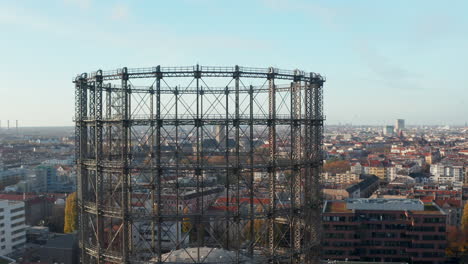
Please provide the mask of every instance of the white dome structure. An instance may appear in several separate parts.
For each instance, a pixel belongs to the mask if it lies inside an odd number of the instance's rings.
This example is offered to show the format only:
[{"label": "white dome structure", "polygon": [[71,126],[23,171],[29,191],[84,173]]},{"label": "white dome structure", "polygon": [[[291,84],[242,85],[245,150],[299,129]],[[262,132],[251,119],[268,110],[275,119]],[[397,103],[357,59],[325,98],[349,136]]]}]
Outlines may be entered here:
[{"label": "white dome structure", "polygon": [[[235,263],[252,264],[254,263],[251,258],[243,255],[239,255],[239,263],[237,260],[236,252],[223,249],[219,248],[203,247],[198,248],[194,247],[195,248],[188,248],[176,250],[162,255],[162,259],[163,263],[201,263],[214,264],[220,263],[224,264]],[[200,258],[196,259],[199,253]]]}]

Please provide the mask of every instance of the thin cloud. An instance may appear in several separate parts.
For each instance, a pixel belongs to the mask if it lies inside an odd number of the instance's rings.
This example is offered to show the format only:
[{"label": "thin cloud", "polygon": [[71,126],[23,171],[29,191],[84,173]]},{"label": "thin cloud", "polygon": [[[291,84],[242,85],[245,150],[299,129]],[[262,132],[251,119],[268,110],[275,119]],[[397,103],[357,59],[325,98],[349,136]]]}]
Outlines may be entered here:
[{"label": "thin cloud", "polygon": [[65,4],[76,6],[83,9],[88,9],[91,5],[92,0],[63,0]]},{"label": "thin cloud", "polygon": [[408,90],[421,89],[422,88],[419,82],[422,77],[421,75],[413,72],[392,61],[391,59],[380,53],[373,47],[372,47],[366,42],[361,41],[356,46],[355,50],[368,68],[373,72],[378,79],[391,88],[396,88]]},{"label": "thin cloud", "polygon": [[340,17],[348,14],[342,10],[335,8],[331,8],[325,5],[318,3],[314,1],[299,1],[277,0],[260,0],[261,3],[266,7],[272,10],[283,12],[298,12],[311,17],[317,17],[324,25],[328,27],[336,30],[341,29],[342,24],[338,21]]},{"label": "thin cloud", "polygon": [[124,20],[128,18],[129,16],[129,10],[128,6],[122,4],[118,4],[112,7],[111,18],[115,20]]}]

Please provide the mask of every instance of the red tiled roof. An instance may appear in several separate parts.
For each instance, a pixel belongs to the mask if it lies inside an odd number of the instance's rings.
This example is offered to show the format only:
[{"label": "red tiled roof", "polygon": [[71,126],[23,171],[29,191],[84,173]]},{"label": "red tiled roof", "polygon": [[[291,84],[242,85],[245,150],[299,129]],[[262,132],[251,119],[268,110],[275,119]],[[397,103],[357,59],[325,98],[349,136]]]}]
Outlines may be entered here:
[{"label": "red tiled roof", "polygon": [[454,207],[461,207],[461,200],[451,199],[447,199],[445,200],[435,200],[434,202],[441,207],[443,207],[444,204],[447,204]]}]

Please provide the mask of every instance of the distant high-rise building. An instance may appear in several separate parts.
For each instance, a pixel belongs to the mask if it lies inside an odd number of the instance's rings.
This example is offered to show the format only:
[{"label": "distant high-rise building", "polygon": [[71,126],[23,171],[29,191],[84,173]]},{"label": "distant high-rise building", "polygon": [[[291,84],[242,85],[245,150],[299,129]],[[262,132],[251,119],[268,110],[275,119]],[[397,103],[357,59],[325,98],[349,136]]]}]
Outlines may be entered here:
[{"label": "distant high-rise building", "polygon": [[386,126],[384,126],[383,130],[383,134],[387,136],[393,135],[395,128],[394,126],[388,125]]},{"label": "distant high-rise building", "polygon": [[403,119],[397,119],[396,122],[395,126],[395,130],[398,134],[398,132],[405,129],[405,120]]},{"label": "distant high-rise building", "polygon": [[226,145],[226,133],[225,126],[223,125],[218,125],[216,126],[215,127],[215,137],[220,149],[225,149]]}]

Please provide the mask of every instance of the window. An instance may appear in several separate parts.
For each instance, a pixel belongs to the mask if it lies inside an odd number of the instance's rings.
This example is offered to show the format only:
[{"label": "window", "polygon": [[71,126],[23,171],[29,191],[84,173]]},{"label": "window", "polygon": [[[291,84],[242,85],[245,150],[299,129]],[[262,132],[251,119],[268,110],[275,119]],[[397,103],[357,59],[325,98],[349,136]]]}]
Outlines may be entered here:
[{"label": "window", "polygon": [[346,221],[346,217],[342,216],[343,217],[335,216],[324,216],[323,219],[324,221],[329,222],[344,222]]},{"label": "window", "polygon": [[422,256],[427,258],[436,257],[444,257],[444,253],[438,252],[426,252],[422,253]]},{"label": "window", "polygon": [[423,222],[426,223],[443,223],[444,221],[443,222],[442,218],[424,218]]},{"label": "window", "polygon": [[425,244],[413,243],[413,248],[418,248],[433,249],[434,247],[434,245],[432,244]]},{"label": "window", "polygon": [[412,231],[416,231],[427,232],[433,232],[435,231],[435,227],[431,226],[415,226],[409,229]]},{"label": "window", "polygon": [[11,218],[12,221],[22,218],[24,218],[24,214],[20,214],[20,215],[15,216]]},{"label": "window", "polygon": [[13,242],[14,242],[25,239],[25,236],[18,236],[20,237],[13,238],[12,241]]},{"label": "window", "polygon": [[17,223],[11,225],[12,228],[22,225],[24,225],[24,221],[21,221]]},{"label": "window", "polygon": [[372,238],[395,238],[398,236],[394,233],[380,232],[372,232]]},{"label": "window", "polygon": [[19,211],[24,211],[24,207],[20,207],[20,208],[13,209],[9,212],[13,214],[14,213],[21,212]]},{"label": "window", "polygon": [[386,224],[385,227],[385,229],[389,229],[393,230],[398,229],[396,230],[406,229],[406,225],[402,224]]},{"label": "window", "polygon": [[13,235],[20,233],[25,231],[25,228],[21,228],[21,229],[16,230],[11,233]]},{"label": "window", "polygon": [[335,255],[339,256],[340,255],[344,255],[344,252],[346,251],[338,250],[325,250],[324,253],[326,255]]},{"label": "window", "polygon": [[325,238],[337,238],[342,239],[344,238],[344,234],[340,233],[325,233]]},{"label": "window", "polygon": [[422,238],[424,240],[444,240],[447,238],[443,235],[423,235]]},{"label": "window", "polygon": [[348,231],[350,230],[354,230],[356,229],[355,226],[339,225],[335,225],[334,228],[336,230],[344,230]]}]

